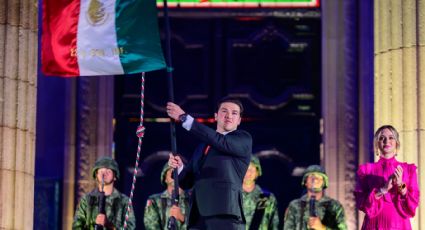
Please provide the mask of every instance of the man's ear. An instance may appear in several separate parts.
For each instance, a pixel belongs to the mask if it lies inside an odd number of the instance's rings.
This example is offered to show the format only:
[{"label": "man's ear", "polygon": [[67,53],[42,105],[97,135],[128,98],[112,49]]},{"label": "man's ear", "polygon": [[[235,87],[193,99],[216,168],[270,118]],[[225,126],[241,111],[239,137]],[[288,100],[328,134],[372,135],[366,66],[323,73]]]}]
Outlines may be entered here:
[{"label": "man's ear", "polygon": [[214,113],[214,120],[217,121],[217,118],[218,114],[216,113]]}]

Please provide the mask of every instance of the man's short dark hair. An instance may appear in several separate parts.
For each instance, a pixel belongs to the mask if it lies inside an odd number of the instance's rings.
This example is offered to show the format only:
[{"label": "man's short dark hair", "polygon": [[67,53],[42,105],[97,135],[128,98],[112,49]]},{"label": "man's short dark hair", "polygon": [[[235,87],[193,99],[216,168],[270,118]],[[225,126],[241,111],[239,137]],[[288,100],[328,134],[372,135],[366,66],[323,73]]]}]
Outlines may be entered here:
[{"label": "man's short dark hair", "polygon": [[220,99],[217,104],[216,108],[216,112],[218,112],[219,108],[220,108],[221,104],[226,103],[226,102],[233,103],[239,106],[240,110],[240,115],[241,117],[244,111],[244,108],[240,100],[236,98],[232,97],[225,97],[221,99]]}]

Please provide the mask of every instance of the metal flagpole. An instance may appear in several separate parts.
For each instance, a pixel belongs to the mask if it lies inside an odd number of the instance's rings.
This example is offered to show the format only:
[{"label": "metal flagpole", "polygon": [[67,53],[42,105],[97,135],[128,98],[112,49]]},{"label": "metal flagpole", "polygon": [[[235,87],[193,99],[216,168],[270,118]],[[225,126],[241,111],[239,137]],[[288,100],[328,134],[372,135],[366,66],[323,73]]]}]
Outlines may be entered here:
[{"label": "metal flagpole", "polygon": [[[168,91],[169,95],[169,101],[174,102],[173,76],[172,72],[173,72],[172,64],[171,51],[171,36],[170,25],[167,0],[163,0],[164,6],[163,5],[164,14],[165,36],[165,44],[166,48],[165,50],[166,54],[167,72]],[[173,204],[178,206],[179,198],[179,191],[178,174],[177,170],[173,170],[174,188],[172,196]],[[177,155],[176,131],[175,125],[175,121],[171,120],[170,123],[171,147],[172,154]],[[173,230],[177,229],[176,217],[170,217],[167,226],[168,229]]]}]

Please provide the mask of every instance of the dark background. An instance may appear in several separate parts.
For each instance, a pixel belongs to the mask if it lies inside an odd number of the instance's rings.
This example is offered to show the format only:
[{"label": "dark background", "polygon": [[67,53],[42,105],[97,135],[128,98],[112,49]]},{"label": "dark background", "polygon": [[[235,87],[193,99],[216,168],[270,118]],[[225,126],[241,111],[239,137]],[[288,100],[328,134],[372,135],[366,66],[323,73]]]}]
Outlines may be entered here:
[{"label": "dark background", "polygon": [[[230,15],[212,16],[186,13],[184,17],[178,16],[171,17],[171,37],[175,101],[188,113],[215,128],[215,124],[211,121],[217,100],[225,96],[234,96],[239,98],[245,106],[244,119],[240,128],[249,131],[253,138],[253,153],[259,155],[263,170],[263,176],[259,178],[258,183],[275,194],[279,204],[279,218],[283,221],[283,213],[289,202],[302,194],[300,175],[292,174],[295,167],[305,167],[311,164],[320,164],[320,108],[321,88],[320,51],[321,37],[320,18],[276,17],[252,15],[234,16]],[[146,131],[143,141],[141,155],[141,175],[137,180],[134,201],[138,229],[143,229],[143,212],[147,196],[164,191],[160,183],[160,172],[168,157],[167,152],[171,150],[170,131],[170,124],[157,118],[166,118],[164,107],[168,100],[167,75],[165,71],[154,71],[146,74],[144,112]],[[117,186],[122,192],[129,194],[137,149],[136,129],[139,123],[140,111],[140,76],[135,76],[115,77],[115,114],[116,124],[114,136],[116,158],[121,167],[122,177]],[[177,130],[177,147],[179,154],[189,159],[198,142],[178,125]],[[164,27],[161,17],[160,28]]]}]

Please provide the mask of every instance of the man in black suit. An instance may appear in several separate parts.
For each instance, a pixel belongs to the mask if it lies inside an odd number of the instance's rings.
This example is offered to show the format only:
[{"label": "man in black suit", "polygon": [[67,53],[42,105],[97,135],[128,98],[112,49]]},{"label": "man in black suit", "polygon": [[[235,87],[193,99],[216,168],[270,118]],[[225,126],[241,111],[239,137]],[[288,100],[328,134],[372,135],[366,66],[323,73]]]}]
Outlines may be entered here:
[{"label": "man in black suit", "polygon": [[180,186],[184,189],[188,189],[193,188],[188,223],[188,229],[225,230],[245,230],[245,219],[242,207],[242,185],[243,179],[249,165],[252,149],[252,140],[251,136],[248,132],[241,130],[236,130],[241,121],[241,115],[243,111],[243,107],[240,101],[232,98],[224,98],[218,104],[216,113],[214,114],[217,124],[216,131],[194,120],[194,118],[187,114],[177,105],[171,102],[167,102],[167,113],[173,119],[181,121],[183,127],[203,142],[197,149],[193,155],[191,160],[187,165],[183,165],[180,157],[170,154],[169,165],[174,168],[178,168]]}]

